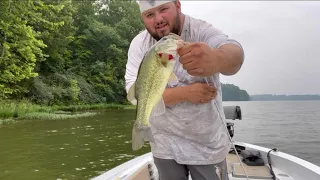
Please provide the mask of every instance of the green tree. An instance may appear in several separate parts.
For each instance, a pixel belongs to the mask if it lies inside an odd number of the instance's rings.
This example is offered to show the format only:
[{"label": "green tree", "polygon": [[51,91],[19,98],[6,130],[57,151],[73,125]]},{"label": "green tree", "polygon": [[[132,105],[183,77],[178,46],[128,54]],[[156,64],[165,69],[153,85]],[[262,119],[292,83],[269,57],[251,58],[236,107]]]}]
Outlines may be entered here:
[{"label": "green tree", "polygon": [[80,1],[64,0],[55,1],[47,0],[27,0],[23,1],[9,0],[2,0],[0,6],[0,92],[0,96],[13,98],[26,97],[35,102],[49,105],[58,104],[112,102],[121,103],[126,102],[124,84],[125,65],[127,61],[127,52],[131,41],[144,27],[141,20],[139,8],[136,1],[104,0],[97,1],[93,0]]},{"label": "green tree", "polygon": [[24,81],[37,76],[34,70],[37,60],[43,59],[44,55],[41,49],[47,46],[41,41],[43,40],[37,39],[41,34],[33,30],[35,29],[28,25],[28,19],[24,18],[30,15],[35,7],[33,1],[20,1],[2,0],[0,7],[0,37],[1,41],[0,50],[0,97],[2,98],[18,94],[26,91],[26,88],[21,85]]},{"label": "green tree", "polygon": [[57,72],[62,73],[71,66],[72,53],[70,49],[70,44],[74,38],[75,28],[73,25],[73,20],[72,16],[76,9],[72,5],[70,0],[60,0],[58,1],[46,0],[42,2],[40,0],[37,4],[37,18],[31,17],[29,22],[30,26],[34,27],[35,31],[41,32],[41,40],[48,46],[42,50],[46,56],[46,58],[38,64],[37,71],[40,73],[52,73]]},{"label": "green tree", "polygon": [[125,66],[127,59],[127,51],[131,41],[137,33],[143,29],[143,26],[139,16],[140,15],[137,3],[133,1],[100,1],[100,3],[95,3],[89,2],[75,4],[78,8],[77,12],[74,15],[75,23],[78,28],[77,29],[74,45],[74,60],[73,71],[86,78],[89,83],[94,87],[96,93],[100,95],[102,101],[109,102],[125,102],[124,79]]}]

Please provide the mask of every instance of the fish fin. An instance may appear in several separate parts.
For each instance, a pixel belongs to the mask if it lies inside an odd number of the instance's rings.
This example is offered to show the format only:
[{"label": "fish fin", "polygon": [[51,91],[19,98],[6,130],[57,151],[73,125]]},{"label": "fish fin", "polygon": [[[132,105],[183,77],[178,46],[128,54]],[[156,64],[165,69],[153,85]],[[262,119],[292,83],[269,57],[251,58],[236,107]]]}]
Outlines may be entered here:
[{"label": "fish fin", "polygon": [[170,75],[169,79],[169,83],[171,81],[178,81],[178,79],[176,75],[172,72]]},{"label": "fish fin", "polygon": [[128,92],[127,97],[128,101],[130,101],[133,105],[137,105],[137,102],[135,90],[135,83],[133,83],[133,84],[130,88]]},{"label": "fish fin", "polygon": [[165,107],[166,109],[165,104],[163,98],[160,99],[160,100],[153,109],[152,112],[152,116],[158,116],[164,113],[165,111]]}]

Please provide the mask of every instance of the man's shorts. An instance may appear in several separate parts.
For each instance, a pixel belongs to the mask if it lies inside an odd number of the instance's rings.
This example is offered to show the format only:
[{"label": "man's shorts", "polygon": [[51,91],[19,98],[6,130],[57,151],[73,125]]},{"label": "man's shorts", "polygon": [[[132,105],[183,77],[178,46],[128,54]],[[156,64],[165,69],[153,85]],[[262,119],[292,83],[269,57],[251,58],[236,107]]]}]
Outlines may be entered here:
[{"label": "man's shorts", "polygon": [[178,164],[175,160],[169,159],[163,159],[155,158],[154,156],[154,162],[158,170],[159,174],[159,179],[162,180],[188,180],[189,174],[189,172],[192,179],[193,180],[229,180],[228,178],[227,171],[226,160],[222,161],[221,163],[209,165],[186,165]]}]

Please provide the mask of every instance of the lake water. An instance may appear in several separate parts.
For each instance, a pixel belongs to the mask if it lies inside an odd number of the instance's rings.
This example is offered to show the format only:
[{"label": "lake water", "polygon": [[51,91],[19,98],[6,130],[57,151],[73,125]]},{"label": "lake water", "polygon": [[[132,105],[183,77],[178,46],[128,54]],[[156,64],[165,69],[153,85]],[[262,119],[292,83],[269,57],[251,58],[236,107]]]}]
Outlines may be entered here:
[{"label": "lake water", "polygon": [[[100,112],[97,116],[76,119],[58,120],[35,120],[21,121],[17,124],[6,125],[0,126],[0,179],[4,180],[21,179],[27,180],[46,179],[87,179],[98,175],[111,168],[135,157],[150,151],[148,146],[136,152],[131,151],[131,131],[135,110],[108,110]],[[320,166],[320,101],[273,101],[263,102],[254,101],[250,102],[224,102],[224,105],[239,105],[242,110],[243,120],[232,121],[235,123],[235,135],[234,140],[251,143],[269,148],[276,148],[280,151],[294,155]]]}]

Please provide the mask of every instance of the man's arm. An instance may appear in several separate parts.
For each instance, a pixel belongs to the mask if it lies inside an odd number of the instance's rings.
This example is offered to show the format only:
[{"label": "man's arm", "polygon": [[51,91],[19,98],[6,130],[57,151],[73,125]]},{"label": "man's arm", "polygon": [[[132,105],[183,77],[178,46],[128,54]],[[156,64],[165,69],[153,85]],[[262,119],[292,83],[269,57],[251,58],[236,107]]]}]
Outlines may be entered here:
[{"label": "man's arm", "polygon": [[180,57],[180,62],[185,70],[191,75],[196,76],[203,76],[201,77],[211,76],[217,73],[221,73],[225,75],[232,75],[238,72],[244,60],[244,53],[240,44],[236,41],[228,38],[228,36],[224,34],[220,31],[210,26],[200,32],[201,35],[200,42],[193,43],[189,43],[184,46],[178,50]]},{"label": "man's arm", "polygon": [[220,68],[219,72],[224,75],[233,75],[237,73],[240,69],[243,63],[243,59],[244,59],[242,50],[239,46],[232,44],[225,44],[221,46],[222,47],[212,49],[213,54],[212,56],[214,57],[216,53],[217,53],[220,58],[219,63],[221,64],[217,66],[221,67]]},{"label": "man's arm", "polygon": [[[133,84],[136,80],[138,72],[139,67],[142,60],[144,56],[144,53],[141,47],[141,36],[140,34],[134,38],[131,43],[128,52],[128,58],[126,66],[125,77],[125,88],[127,93]],[[132,100],[131,103],[133,103]]]},{"label": "man's arm", "polygon": [[219,58],[219,65],[217,65],[221,68],[217,71],[224,75],[233,75],[237,73],[240,69],[243,63],[244,59],[244,52],[242,47],[240,43],[233,39],[231,39],[219,29],[213,27],[212,25],[208,24],[208,27],[204,29],[203,36],[204,42],[206,42],[211,49],[212,47],[212,58],[215,58],[216,54],[217,54]]},{"label": "man's arm", "polygon": [[173,105],[179,103],[183,101],[190,102],[196,104],[203,103],[207,103],[211,100],[215,98],[217,94],[217,89],[205,83],[195,83],[185,86],[180,86],[172,88],[166,88],[165,92],[163,94],[163,98],[165,105]]},{"label": "man's arm", "polygon": [[179,87],[167,88],[166,88],[163,94],[163,99],[166,106],[171,105],[173,105],[181,102],[185,100],[185,87],[177,86]]}]

